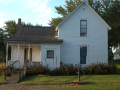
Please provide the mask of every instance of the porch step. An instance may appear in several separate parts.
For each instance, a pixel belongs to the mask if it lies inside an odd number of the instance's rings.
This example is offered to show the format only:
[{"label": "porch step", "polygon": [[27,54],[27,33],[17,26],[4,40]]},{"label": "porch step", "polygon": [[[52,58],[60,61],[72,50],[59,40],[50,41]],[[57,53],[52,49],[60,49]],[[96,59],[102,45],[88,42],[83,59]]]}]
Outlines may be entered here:
[{"label": "porch step", "polygon": [[9,84],[18,83],[19,79],[19,74],[18,73],[16,74],[12,74],[12,76],[4,83]]}]

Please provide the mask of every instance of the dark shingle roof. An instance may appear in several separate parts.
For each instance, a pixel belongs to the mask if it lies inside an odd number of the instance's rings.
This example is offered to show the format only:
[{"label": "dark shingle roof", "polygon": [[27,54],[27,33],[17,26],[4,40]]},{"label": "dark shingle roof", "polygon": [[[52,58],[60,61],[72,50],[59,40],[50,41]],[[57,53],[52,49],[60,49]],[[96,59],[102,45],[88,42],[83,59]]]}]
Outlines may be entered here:
[{"label": "dark shingle roof", "polygon": [[51,42],[63,42],[63,40],[56,38],[55,35],[56,34],[55,29],[54,27],[20,27],[17,32],[13,37],[6,40],[4,41],[7,42],[13,42],[11,41],[16,42],[38,42],[42,43]]}]

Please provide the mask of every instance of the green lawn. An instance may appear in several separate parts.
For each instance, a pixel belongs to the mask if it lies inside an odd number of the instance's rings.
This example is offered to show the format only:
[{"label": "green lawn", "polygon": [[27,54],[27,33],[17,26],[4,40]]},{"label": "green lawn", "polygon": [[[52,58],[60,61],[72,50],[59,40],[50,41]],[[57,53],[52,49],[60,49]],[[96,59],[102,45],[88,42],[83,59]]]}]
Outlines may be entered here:
[{"label": "green lawn", "polygon": [[120,73],[120,60],[114,60],[114,61],[109,63],[109,65],[116,65],[118,69],[117,72],[119,75]]},{"label": "green lawn", "polygon": [[[118,90],[120,89],[120,60],[115,61],[108,64],[110,65],[115,65],[119,68],[118,71],[119,73],[114,75],[81,75],[81,80],[87,81],[89,83],[85,85],[69,86],[71,85],[67,86],[58,88],[49,88],[46,90],[62,90],[60,89],[65,90]],[[78,76],[77,75],[75,76],[47,76],[41,75],[38,75],[34,76],[30,76],[25,78],[21,83],[26,85],[41,84],[70,84],[71,81],[78,80]]]},{"label": "green lawn", "polygon": [[4,83],[5,82],[4,77],[3,75],[0,75],[0,84]]},{"label": "green lawn", "polygon": [[[82,75],[81,78],[81,80],[87,81],[89,83],[85,85],[71,86],[67,86],[59,88],[50,88],[47,90],[62,90],[60,89],[65,90],[79,90],[77,89],[84,90],[119,90],[120,88],[120,75]],[[33,84],[64,84],[68,83],[68,85],[71,81],[76,80],[79,78],[76,76],[48,76],[36,75],[38,76],[27,77],[26,80],[25,78],[23,82],[20,83],[24,84],[28,84],[26,85]]]}]

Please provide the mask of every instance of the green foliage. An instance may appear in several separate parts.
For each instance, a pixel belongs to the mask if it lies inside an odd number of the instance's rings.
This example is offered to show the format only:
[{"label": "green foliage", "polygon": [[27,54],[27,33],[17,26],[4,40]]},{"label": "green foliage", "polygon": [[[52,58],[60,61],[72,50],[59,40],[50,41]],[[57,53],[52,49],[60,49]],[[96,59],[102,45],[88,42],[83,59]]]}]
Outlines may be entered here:
[{"label": "green foliage", "polygon": [[5,57],[5,53],[7,53],[5,51],[6,47],[4,43],[4,39],[7,37],[4,35],[4,31],[1,27],[0,29],[0,61],[3,61],[4,58],[2,57]]},{"label": "green foliage", "polygon": [[[59,68],[54,68],[56,69],[50,70],[51,69],[47,66],[45,66],[41,65],[37,67],[32,67],[27,69],[27,73],[28,77],[30,75],[35,75],[40,74],[44,75],[59,76],[65,75],[66,76],[73,75],[77,75],[78,69],[78,65],[68,64],[64,64],[62,62]],[[86,66],[88,67],[82,68],[83,72],[81,70],[80,72],[82,75],[84,71],[85,74],[116,74],[117,68],[115,65],[109,65],[102,63],[96,63],[98,64],[93,64]]]},{"label": "green foliage", "polygon": [[31,75],[44,74],[42,75],[46,74],[45,75],[49,74],[50,70],[48,66],[45,66],[41,65],[37,67],[29,67],[31,68],[27,67],[27,73],[26,74],[27,76]]},{"label": "green foliage", "polygon": [[93,64],[95,63],[92,64],[87,66],[85,70],[86,74],[115,74],[117,69],[118,68],[114,65],[109,65],[102,63]]},{"label": "green foliage", "polygon": [[78,68],[77,65],[69,64],[65,64],[61,63],[60,68],[57,68],[51,71],[50,74],[51,75],[56,75],[54,76],[59,75],[78,75],[76,73],[78,72]]}]

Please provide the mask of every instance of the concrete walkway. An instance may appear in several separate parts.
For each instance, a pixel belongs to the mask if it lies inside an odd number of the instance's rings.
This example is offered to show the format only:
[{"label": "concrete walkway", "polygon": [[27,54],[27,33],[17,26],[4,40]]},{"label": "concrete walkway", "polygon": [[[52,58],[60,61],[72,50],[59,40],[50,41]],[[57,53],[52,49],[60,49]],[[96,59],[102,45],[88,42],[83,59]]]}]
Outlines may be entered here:
[{"label": "concrete walkway", "polygon": [[18,83],[19,79],[19,74],[12,74],[12,75],[8,80],[7,79],[5,83],[7,84]]}]

